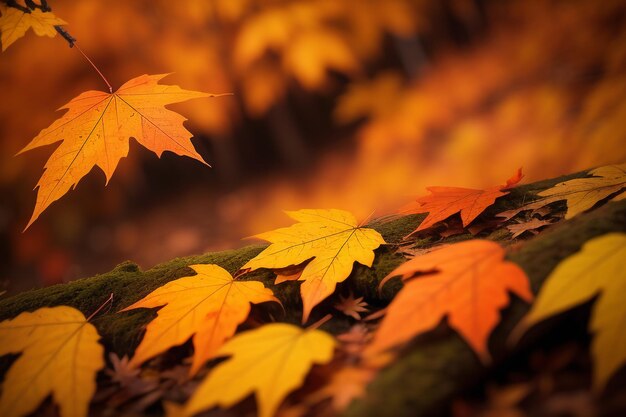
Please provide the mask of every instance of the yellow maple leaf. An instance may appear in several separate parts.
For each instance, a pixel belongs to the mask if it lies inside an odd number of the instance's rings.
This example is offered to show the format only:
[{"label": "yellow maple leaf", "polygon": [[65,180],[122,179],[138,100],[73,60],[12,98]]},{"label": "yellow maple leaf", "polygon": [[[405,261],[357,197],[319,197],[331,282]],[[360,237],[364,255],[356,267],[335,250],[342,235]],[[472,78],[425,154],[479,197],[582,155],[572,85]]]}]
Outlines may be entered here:
[{"label": "yellow maple leaf", "polygon": [[334,209],[305,209],[297,211],[286,211],[288,216],[299,222],[291,226],[256,235],[255,237],[271,242],[270,246],[245,264],[242,269],[249,268],[253,270],[260,268],[276,269],[301,264],[307,260],[312,259],[304,268],[298,280],[304,281],[301,286],[301,294],[303,302],[303,323],[308,320],[312,308],[334,292],[337,283],[344,281],[350,275],[355,261],[370,267],[374,259],[374,249],[385,243],[381,235],[373,229],[360,227],[352,214],[346,211]]},{"label": "yellow maple leaf", "polygon": [[225,341],[235,333],[237,326],[246,319],[250,311],[250,304],[271,301],[279,302],[270,289],[264,287],[263,283],[255,281],[237,281],[224,269],[216,265],[192,265],[191,268],[198,274],[172,281],[155,290],[139,301],[121,311],[127,311],[132,309],[162,307],[153,321],[148,324],[146,332],[129,365],[136,366],[174,346],[183,344],[193,335],[194,355],[190,373],[195,374],[206,361],[214,356]]},{"label": "yellow maple leaf", "polygon": [[97,165],[104,171],[107,184],[112,176],[121,158],[127,157],[129,149],[129,138],[133,138],[160,157],[164,150],[192,158],[206,164],[195,150],[191,141],[191,134],[183,125],[185,118],[179,114],[165,108],[166,105],[192,99],[213,96],[207,93],[184,90],[174,85],[161,85],[157,82],[169,74],[143,75],[130,80],[113,93],[92,90],[81,94],[62,107],[68,111],[47,128],[42,130],[20,153],[36,148],[62,141],[45,165],[45,170],[37,185],[39,189],[34,212],[26,228],[30,226],[47,207],[66,193]]},{"label": "yellow maple leaf", "polygon": [[22,313],[15,318],[0,323],[0,355],[13,354],[21,354],[5,375],[0,400],[0,415],[4,417],[15,417],[27,415],[34,411],[47,396],[52,395],[54,401],[59,407],[61,417],[80,417],[87,416],[89,403],[96,389],[95,377],[98,370],[104,366],[103,349],[98,342],[99,336],[94,326],[88,322],[80,311],[66,306],[42,308],[35,311]]},{"label": "yellow maple leaf", "polygon": [[519,335],[531,326],[547,318],[598,297],[594,303],[589,331],[594,335],[591,349],[594,362],[593,380],[595,389],[600,390],[605,386],[612,374],[626,363],[626,346],[624,342],[624,324],[626,320],[626,306],[623,299],[626,292],[626,270],[623,263],[626,258],[626,233],[610,233],[587,241],[579,252],[567,258],[558,265],[544,283],[531,309],[515,331],[513,335]]},{"label": "yellow maple leaf", "polygon": [[570,219],[576,215],[592,208],[595,204],[626,187],[626,162],[625,164],[604,166],[590,171],[593,177],[575,179],[563,182],[538,194],[546,199],[529,204],[535,208],[540,204],[546,205],[553,202],[561,200],[567,200],[567,210],[565,218]]},{"label": "yellow maple leaf", "polygon": [[219,355],[233,355],[230,359],[217,365],[200,385],[184,408],[184,415],[189,416],[216,406],[229,407],[242,400],[254,392],[256,395],[260,417],[272,417],[287,394],[301,386],[312,365],[329,363],[332,358],[335,345],[333,337],[327,333],[316,329],[303,329],[286,323],[274,323],[265,325],[257,329],[245,332],[229,340],[219,351]]},{"label": "yellow maple leaf", "polygon": [[50,12],[43,12],[38,9],[31,10],[30,13],[26,13],[16,8],[0,5],[0,11],[2,14],[0,17],[0,26],[2,49],[3,52],[18,39],[23,37],[28,29],[32,28],[36,35],[43,36],[54,37],[57,33],[54,26],[59,25],[66,25],[67,23]]}]

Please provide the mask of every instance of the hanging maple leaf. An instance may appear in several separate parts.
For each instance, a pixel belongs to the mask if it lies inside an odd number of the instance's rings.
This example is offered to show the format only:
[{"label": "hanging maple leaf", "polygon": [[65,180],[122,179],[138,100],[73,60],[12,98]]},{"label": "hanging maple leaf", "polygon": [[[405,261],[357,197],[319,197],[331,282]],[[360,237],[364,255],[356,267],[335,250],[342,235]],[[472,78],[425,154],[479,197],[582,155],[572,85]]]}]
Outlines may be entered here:
[{"label": "hanging maple leaf", "polygon": [[199,386],[185,407],[183,415],[189,416],[216,406],[229,407],[244,399],[252,393],[256,393],[258,408],[260,417],[272,417],[287,394],[299,387],[313,364],[324,364],[331,361],[336,341],[328,333],[314,329],[303,329],[286,323],[272,323],[236,336],[223,345],[219,352],[219,356],[228,355],[232,357],[216,366]]},{"label": "hanging maple leaf", "polygon": [[596,297],[593,308],[589,331],[593,335],[592,352],[594,362],[593,381],[596,390],[601,390],[616,371],[626,363],[626,345],[624,345],[624,324],[626,320],[626,305],[623,298],[626,293],[626,269],[623,264],[626,257],[626,233],[610,233],[587,241],[580,251],[562,261],[549,276],[541,288],[536,300],[531,309],[515,331],[513,335],[518,336],[531,326],[547,318],[586,302]]},{"label": "hanging maple leaf", "polygon": [[537,229],[553,224],[547,220],[543,220],[536,218],[532,218],[531,220],[524,222],[512,224],[507,226],[507,230],[512,233],[512,238],[515,238],[519,236],[528,231],[535,233]]},{"label": "hanging maple leaf", "polygon": [[378,353],[408,341],[415,336],[436,327],[443,318],[447,316],[449,325],[461,335],[485,363],[490,359],[487,346],[487,338],[499,320],[499,310],[509,302],[508,291],[513,292],[529,303],[533,298],[526,275],[517,265],[504,260],[505,251],[495,242],[480,240],[472,240],[447,246],[443,248],[415,258],[401,265],[381,281],[381,286],[394,276],[401,276],[405,282],[404,286],[392,301],[371,345],[367,349],[367,354]]},{"label": "hanging maple leaf", "polygon": [[158,312],[156,318],[148,324],[145,335],[130,362],[130,366],[136,366],[174,346],[183,344],[193,335],[194,354],[190,373],[195,374],[206,361],[214,356],[225,341],[235,333],[237,326],[246,319],[250,311],[250,304],[271,301],[280,302],[274,296],[272,291],[264,287],[263,283],[256,281],[235,281],[227,271],[216,265],[190,265],[197,275],[181,278],[170,282],[155,290],[139,301],[121,311],[126,311],[138,308],[147,308],[162,307]]},{"label": "hanging maple leaf", "polygon": [[494,186],[483,190],[454,187],[427,187],[427,190],[431,192],[431,195],[418,198],[415,203],[407,206],[401,211],[405,214],[411,214],[428,213],[427,217],[421,223],[418,228],[407,236],[428,228],[440,221],[444,220],[453,215],[460,212],[463,227],[467,226],[487,208],[493,204],[497,198],[507,194],[506,190],[512,187],[520,181],[523,177],[521,167],[515,175],[508,179],[505,185]]},{"label": "hanging maple leaf", "polygon": [[[580,213],[589,210],[600,201],[614,194],[618,193],[626,187],[626,163],[619,165],[609,165],[594,169],[589,172],[592,176],[587,178],[580,178],[562,182],[551,188],[537,194],[543,199],[520,208],[520,211],[539,208],[556,201],[567,200],[567,210],[565,218],[569,219]],[[624,192],[615,196],[610,200],[618,200],[624,198]]]},{"label": "hanging maple leaf", "polygon": [[54,37],[57,33],[54,26],[61,25],[66,25],[67,23],[50,12],[44,12],[38,9],[30,10],[30,14],[18,9],[1,4],[0,7],[0,26],[2,49],[3,52],[18,39],[24,36],[28,29],[32,29],[37,36],[43,36]]},{"label": "hanging maple leaf", "polygon": [[303,302],[303,323],[308,320],[312,308],[334,292],[337,283],[344,281],[350,275],[355,261],[371,268],[374,257],[373,250],[386,242],[376,230],[361,227],[351,213],[334,209],[324,210],[304,209],[297,211],[286,211],[288,216],[299,222],[291,226],[256,235],[255,237],[271,242],[270,246],[245,264],[241,269],[280,268],[301,264],[306,261],[312,259],[304,268],[298,280],[304,281],[300,288]]},{"label": "hanging maple leaf", "polygon": [[45,170],[37,185],[39,189],[34,212],[26,228],[30,226],[47,207],[66,193],[97,165],[104,171],[108,184],[121,158],[128,156],[130,137],[135,138],[139,143],[160,156],[166,150],[180,155],[187,156],[206,164],[191,144],[191,133],[182,125],[186,119],[179,114],[165,108],[166,105],[196,98],[215,96],[207,93],[185,90],[173,85],[161,85],[157,82],[169,74],[143,75],[129,81],[113,93],[90,91],[81,94],[62,107],[69,111],[47,128],[41,131],[20,153],[36,148],[62,141],[45,165]]},{"label": "hanging maple leaf", "polygon": [[103,349],[98,342],[99,336],[94,326],[88,322],[81,312],[71,307],[62,306],[51,308],[42,308],[32,312],[21,313],[15,319],[0,322],[0,355],[13,354],[21,354],[4,376],[0,401],[0,415],[4,417],[17,417],[32,413],[47,396],[52,395],[54,401],[59,407],[61,417],[80,417],[87,416],[89,403],[96,389],[95,379],[97,371],[104,366]]}]

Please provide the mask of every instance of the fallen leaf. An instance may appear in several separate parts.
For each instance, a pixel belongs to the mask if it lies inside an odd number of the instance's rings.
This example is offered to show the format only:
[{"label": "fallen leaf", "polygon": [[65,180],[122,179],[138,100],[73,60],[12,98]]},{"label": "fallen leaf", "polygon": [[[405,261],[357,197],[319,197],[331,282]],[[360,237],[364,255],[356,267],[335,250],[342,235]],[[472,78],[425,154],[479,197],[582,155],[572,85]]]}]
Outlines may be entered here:
[{"label": "fallen leaf", "polygon": [[330,398],[332,407],[335,411],[340,412],[344,410],[353,400],[363,397],[367,386],[373,379],[376,374],[376,370],[368,368],[355,366],[346,366],[341,368],[333,374],[327,385],[307,397],[307,401],[317,403]]},{"label": "fallen leaf", "polygon": [[[140,370],[132,366],[128,357],[124,355],[121,359],[114,353],[110,352],[109,356],[113,369],[106,369],[105,372],[117,386],[115,391],[108,395],[107,406],[113,408],[117,409],[124,404],[132,403],[134,408],[143,404],[146,399],[149,404],[151,399],[158,392],[156,400],[162,395],[157,378],[150,378],[150,374],[147,378],[141,376]],[[98,393],[102,393],[101,389]]]},{"label": "fallen leaf", "polygon": [[536,209],[532,212],[531,217],[538,216],[539,218],[543,218],[549,215],[552,217],[553,211],[548,207],[545,206],[540,208]]},{"label": "fallen leaf", "polygon": [[555,213],[548,205],[555,202],[556,200],[546,202],[540,199],[524,205],[514,209],[509,210],[496,214],[495,217],[504,219],[501,221],[507,221],[515,217],[520,213],[526,211],[533,210],[529,216],[530,217],[538,216],[542,219],[548,215],[551,217],[563,217],[559,213]]},{"label": "fallen leaf", "polygon": [[45,170],[37,185],[39,189],[33,214],[26,228],[30,226],[49,205],[63,196],[97,165],[104,171],[108,184],[121,158],[128,156],[130,137],[135,138],[139,143],[160,156],[165,150],[204,162],[191,143],[191,134],[183,125],[185,118],[164,106],[192,99],[213,96],[206,93],[185,90],[173,85],[161,85],[157,82],[169,74],[143,75],[127,82],[114,93],[109,93],[92,90],[79,95],[61,108],[68,110],[63,116],[44,129],[25,147],[18,154],[43,146],[62,141],[52,154],[45,166]]},{"label": "fallen leaf", "polygon": [[[511,218],[523,211],[540,209],[554,202],[566,200],[568,207],[564,218],[569,219],[580,213],[587,211],[599,202],[619,192],[626,187],[626,164],[604,166],[590,171],[591,177],[573,179],[560,183],[553,187],[538,193],[541,199],[532,202],[516,209],[499,213],[497,217]],[[623,192],[612,197],[609,201],[619,201],[625,197],[626,193]]]},{"label": "fallen leaf", "polygon": [[539,193],[538,195],[545,198],[550,201],[567,200],[568,207],[565,218],[568,219],[591,208],[598,202],[604,199],[626,187],[626,164],[619,165],[611,165],[598,168],[590,171],[592,177],[575,179],[563,182],[558,184],[554,187]]},{"label": "fallen leaf", "polygon": [[362,324],[355,324],[346,332],[338,335],[336,339],[342,342],[342,348],[347,348],[350,352],[347,353],[353,353],[354,350],[353,347],[358,347],[360,351],[363,346],[370,340],[370,332],[366,326]]},{"label": "fallen leaf", "polygon": [[288,394],[301,386],[312,365],[328,363],[332,359],[335,343],[331,335],[316,329],[308,330],[284,323],[272,323],[253,330],[242,333],[229,340],[219,351],[219,355],[232,355],[231,358],[217,365],[203,381],[185,406],[184,415],[189,416],[216,406],[229,407],[242,400],[252,393],[256,393],[259,417],[271,417]]},{"label": "fallen leaf", "polygon": [[520,168],[514,176],[507,180],[506,184],[492,187],[484,190],[455,187],[427,187],[427,190],[431,192],[431,195],[418,198],[415,203],[407,206],[400,211],[404,214],[411,214],[428,213],[427,217],[423,220],[416,230],[409,234],[407,237],[415,233],[428,228],[432,226],[436,223],[442,221],[455,214],[460,212],[463,227],[467,226],[487,208],[493,204],[497,198],[507,194],[505,190],[515,185],[521,180],[523,176]]},{"label": "fallen leaf", "polygon": [[134,367],[130,366],[128,356],[125,355],[121,358],[113,352],[109,353],[109,358],[113,369],[106,369],[106,374],[110,377],[112,381],[116,382],[123,386],[129,386],[135,379],[139,378],[140,370]]},{"label": "fallen leaf", "polygon": [[447,245],[445,244],[440,245],[424,247],[413,247],[401,246],[394,252],[403,256],[408,259],[410,259],[433,251],[434,250],[439,249]]},{"label": "fallen leaf", "polygon": [[460,224],[454,224],[453,226],[449,226],[444,230],[440,232],[439,233],[440,237],[445,239],[446,238],[457,235],[465,233],[465,229],[462,224],[458,223]]},{"label": "fallen leaf", "polygon": [[24,36],[28,29],[32,29],[37,36],[44,36],[53,37],[58,33],[54,27],[55,25],[66,25],[67,23],[50,12],[44,12],[38,9],[31,10],[30,13],[26,13],[19,9],[2,4],[0,7],[0,26],[2,49],[3,52],[18,39]]},{"label": "fallen leaf", "polygon": [[364,300],[363,302],[364,297],[360,297],[356,298],[351,294],[347,297],[340,296],[340,301],[334,305],[335,308],[347,316],[349,316],[357,320],[361,320],[361,316],[360,313],[365,313],[370,310],[367,309],[368,305]]},{"label": "fallen leaf", "polygon": [[541,288],[536,300],[531,309],[514,332],[515,339],[531,326],[547,318],[598,297],[594,303],[589,332],[594,335],[591,349],[594,362],[593,379],[595,391],[601,390],[616,371],[626,363],[626,347],[623,342],[623,325],[626,321],[626,305],[622,297],[626,292],[626,269],[623,264],[626,257],[626,233],[610,233],[590,240],[584,244],[580,251],[564,260],[554,269]]},{"label": "fallen leaf", "polygon": [[473,223],[467,227],[467,231],[471,233],[474,237],[475,236],[487,230],[492,230],[498,228],[502,224],[503,220],[495,218],[497,219],[491,219],[484,221],[477,222]]},{"label": "fallen leaf", "polygon": [[162,307],[158,312],[156,318],[148,324],[145,335],[136,350],[129,365],[136,366],[174,346],[183,344],[193,335],[194,354],[190,374],[195,374],[205,362],[216,354],[222,344],[234,334],[238,325],[246,319],[250,311],[250,304],[271,301],[279,302],[274,296],[271,290],[264,287],[263,283],[255,281],[235,281],[227,271],[216,265],[190,265],[197,275],[181,278],[170,282],[155,290],[139,301],[121,311],[126,311],[138,308],[149,308]]},{"label": "fallen leaf", "polygon": [[449,325],[463,337],[484,363],[490,360],[487,345],[488,336],[499,321],[499,310],[509,303],[508,291],[513,292],[526,301],[531,301],[533,297],[526,274],[516,264],[504,260],[505,251],[497,243],[481,240],[472,240],[451,245],[415,258],[401,265],[380,282],[382,287],[391,277],[400,276],[406,283],[393,300],[371,344],[366,351],[366,355],[378,353],[408,341],[417,335],[436,327],[443,318],[447,316]]},{"label": "fallen leaf", "polygon": [[297,281],[300,277],[304,268],[304,265],[299,265],[295,266],[275,269],[273,271],[276,275],[274,284],[277,285],[284,282],[293,281]]},{"label": "fallen leaf", "polygon": [[304,268],[298,280],[304,281],[300,289],[303,302],[303,323],[308,320],[312,308],[334,292],[337,283],[344,281],[350,274],[356,261],[371,268],[374,257],[373,250],[386,242],[376,230],[361,227],[351,213],[334,209],[324,210],[304,209],[297,211],[287,211],[287,215],[299,222],[291,226],[256,235],[258,238],[271,242],[270,246],[245,264],[242,269],[249,268],[253,270],[261,268],[277,269],[299,264],[312,259]]},{"label": "fallen leaf", "polygon": [[33,312],[22,313],[13,319],[0,322],[0,355],[13,354],[21,354],[11,366],[4,377],[0,399],[0,414],[4,417],[17,417],[32,413],[47,396],[52,395],[53,401],[59,406],[60,417],[76,417],[87,416],[90,401],[96,389],[95,375],[104,365],[103,354],[104,350],[98,342],[99,336],[95,327],[89,323],[81,312],[71,307],[61,306],[50,308],[41,308]]},{"label": "fallen leaf", "polygon": [[515,238],[528,231],[534,232],[539,228],[547,226],[552,223],[548,221],[536,218],[532,218],[532,219],[526,222],[517,223],[507,226],[507,230],[509,230],[512,234],[512,238]]}]

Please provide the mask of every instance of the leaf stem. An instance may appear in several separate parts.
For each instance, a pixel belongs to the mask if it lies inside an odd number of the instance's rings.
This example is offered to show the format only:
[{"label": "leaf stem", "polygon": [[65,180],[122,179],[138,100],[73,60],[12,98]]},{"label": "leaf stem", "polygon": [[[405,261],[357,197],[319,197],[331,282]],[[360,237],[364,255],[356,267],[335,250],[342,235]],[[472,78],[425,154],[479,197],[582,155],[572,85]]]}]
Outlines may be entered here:
[{"label": "leaf stem", "polygon": [[105,302],[88,317],[86,321],[89,321],[101,311],[107,304],[112,303],[113,299],[113,294],[112,292]]},{"label": "leaf stem", "polygon": [[361,228],[362,227],[370,221],[376,210],[375,208],[368,216],[361,221],[357,227],[357,228]]},{"label": "leaf stem", "polygon": [[94,63],[83,51],[78,45],[78,44],[74,39],[73,45],[95,70],[106,84],[109,90],[109,93],[113,94],[113,90],[110,84],[106,78]]},{"label": "leaf stem", "polygon": [[333,317],[332,314],[329,313],[319,320],[308,327],[307,326],[306,330],[314,330],[318,328],[324,324],[328,321]]}]

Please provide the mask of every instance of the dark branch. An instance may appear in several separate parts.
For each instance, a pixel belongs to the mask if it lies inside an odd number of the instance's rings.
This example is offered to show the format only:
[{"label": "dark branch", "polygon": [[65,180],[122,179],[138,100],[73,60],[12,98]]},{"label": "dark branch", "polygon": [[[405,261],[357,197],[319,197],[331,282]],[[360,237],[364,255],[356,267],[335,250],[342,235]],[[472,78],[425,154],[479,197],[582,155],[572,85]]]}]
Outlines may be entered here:
[{"label": "dark branch", "polygon": [[55,30],[68,42],[70,48],[72,48],[73,47],[76,40],[76,39],[69,34],[62,26],[58,25],[54,26]]},{"label": "dark branch", "polygon": [[38,4],[33,0],[25,0],[26,6],[32,10],[39,9],[43,12],[47,12],[51,11],[51,9],[48,4],[46,0],[40,0],[42,1]]},{"label": "dark branch", "polygon": [[9,8],[10,7],[20,10],[24,13],[26,13],[30,14],[32,10],[19,4],[14,0],[5,0],[5,2]]}]

